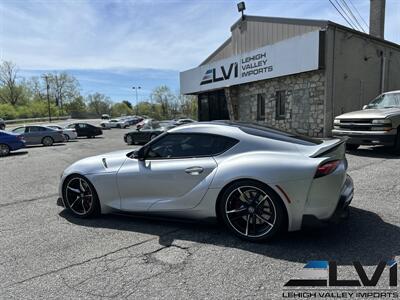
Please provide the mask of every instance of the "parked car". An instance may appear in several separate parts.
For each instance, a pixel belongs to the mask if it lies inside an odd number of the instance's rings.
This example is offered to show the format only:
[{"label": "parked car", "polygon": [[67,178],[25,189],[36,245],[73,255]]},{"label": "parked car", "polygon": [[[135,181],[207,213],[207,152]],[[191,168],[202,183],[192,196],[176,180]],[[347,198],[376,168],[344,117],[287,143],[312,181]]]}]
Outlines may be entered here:
[{"label": "parked car", "polygon": [[206,219],[219,217],[231,232],[243,239],[251,241],[264,241],[286,230],[293,231],[301,229],[303,221],[307,219],[328,220],[333,217],[344,217],[353,196],[353,182],[347,174],[347,164],[345,156],[345,141],[341,139],[320,140],[300,136],[253,124],[226,122],[210,122],[176,127],[166,132],[138,150],[133,151],[125,150],[86,158],[71,165],[63,173],[59,187],[60,195],[57,203],[66,207],[74,214],[81,217],[92,217],[101,213],[105,214],[116,210],[137,212],[168,216]]},{"label": "parked car", "polygon": [[41,144],[45,146],[50,146],[56,143],[61,143],[65,142],[63,131],[50,128],[43,126],[36,125],[32,126],[24,126],[18,127],[12,130],[13,133],[21,134],[26,142],[26,145],[36,145]]},{"label": "parked car", "polygon": [[159,122],[153,122],[155,121],[146,123],[142,128],[135,130],[124,135],[124,140],[127,144],[131,145],[136,144],[145,144],[159,135],[164,132],[177,126],[171,121]]},{"label": "parked car", "polygon": [[191,123],[196,122],[195,120],[186,118],[181,118],[183,119],[178,119],[176,122],[175,121],[176,125],[181,125]]},{"label": "parked car", "polygon": [[347,144],[347,148],[351,150],[355,150],[361,145],[383,145],[395,147],[396,151],[400,152],[400,90],[384,93],[372,100],[369,104],[364,106],[362,110],[347,113],[337,116],[334,121],[334,128],[332,131],[333,136],[348,137]]},{"label": "parked car", "polygon": [[77,139],[77,133],[75,129],[73,128],[65,128],[61,126],[53,124],[49,124],[51,125],[44,125],[44,126],[58,130],[64,131],[63,132],[65,140],[66,141]]},{"label": "parked car", "polygon": [[104,120],[109,120],[110,118],[111,117],[107,114],[102,114],[101,119]]},{"label": "parked car", "polygon": [[15,151],[25,147],[25,141],[22,135],[10,132],[5,132],[7,131],[0,130],[0,156],[5,156],[9,155],[10,151]]},{"label": "parked car", "polygon": [[141,121],[136,124],[136,129],[140,129],[144,127],[145,125],[150,123],[153,122],[153,119],[147,118],[143,118]]},{"label": "parked car", "polygon": [[101,129],[101,128],[95,126],[87,123],[72,123],[65,127],[71,129],[75,129],[78,137],[83,137],[92,138],[96,136],[102,135],[103,133]]},{"label": "parked car", "polygon": [[112,120],[102,122],[100,125],[101,127],[106,128],[125,128],[129,127],[129,123],[127,120],[121,119],[110,119]]},{"label": "parked car", "polygon": [[0,130],[5,130],[6,126],[5,122],[1,117],[0,119]]},{"label": "parked car", "polygon": [[143,120],[143,118],[139,117],[131,116],[126,117],[124,118],[128,123],[130,126],[135,125]]}]

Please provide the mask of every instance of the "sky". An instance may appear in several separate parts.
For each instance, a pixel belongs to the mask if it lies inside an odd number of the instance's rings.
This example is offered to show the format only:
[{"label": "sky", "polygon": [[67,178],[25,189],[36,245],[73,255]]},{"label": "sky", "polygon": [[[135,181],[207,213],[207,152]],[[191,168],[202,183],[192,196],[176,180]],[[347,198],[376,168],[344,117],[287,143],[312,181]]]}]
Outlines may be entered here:
[{"label": "sky", "polygon": [[[230,36],[230,26],[240,17],[235,6],[238,1],[226,0],[42,0],[0,0],[0,60],[11,60],[19,67],[21,76],[39,76],[43,73],[54,71],[67,71],[79,80],[83,96],[97,91],[106,94],[114,101],[128,100],[136,102],[136,94],[131,86],[140,86],[138,97],[139,101],[147,99],[154,87],[164,84],[169,86],[174,92],[179,92],[179,72],[197,66]],[[246,0],[246,14],[251,15],[304,18],[330,20],[348,26],[340,15],[327,0]],[[400,0],[386,0],[386,15],[385,38],[400,45]],[[367,24],[369,19],[369,0],[346,0],[356,7]]]}]

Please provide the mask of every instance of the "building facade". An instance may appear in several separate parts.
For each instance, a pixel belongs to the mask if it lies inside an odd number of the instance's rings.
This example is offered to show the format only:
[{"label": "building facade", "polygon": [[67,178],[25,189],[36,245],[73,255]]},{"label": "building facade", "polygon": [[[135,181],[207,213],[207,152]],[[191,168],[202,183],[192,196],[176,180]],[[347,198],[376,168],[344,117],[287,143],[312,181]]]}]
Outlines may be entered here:
[{"label": "building facade", "polygon": [[263,123],[285,130],[316,137],[330,136],[334,117],[345,112],[357,110],[384,91],[400,89],[400,46],[396,44],[359,32],[329,21],[246,16],[244,20],[240,19],[231,28],[231,37],[227,40],[198,67],[180,73],[181,91],[185,94],[198,94],[199,120],[208,120],[227,119]]}]

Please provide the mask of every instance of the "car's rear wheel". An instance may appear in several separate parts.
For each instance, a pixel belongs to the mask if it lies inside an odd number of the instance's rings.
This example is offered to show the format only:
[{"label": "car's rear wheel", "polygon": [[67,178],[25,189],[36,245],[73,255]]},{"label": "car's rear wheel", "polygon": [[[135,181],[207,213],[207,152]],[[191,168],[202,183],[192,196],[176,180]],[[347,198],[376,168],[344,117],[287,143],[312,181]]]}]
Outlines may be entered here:
[{"label": "car's rear wheel", "polygon": [[70,138],[69,135],[65,134],[64,135],[65,141],[68,142]]},{"label": "car's rear wheel", "polygon": [[0,156],[5,156],[9,155],[10,151],[10,147],[8,145],[4,144],[0,144]]},{"label": "car's rear wheel", "polygon": [[42,144],[45,146],[52,146],[54,142],[53,138],[48,136],[44,137],[42,140]]},{"label": "car's rear wheel", "polygon": [[133,145],[134,141],[131,135],[127,135],[126,140],[128,145]]},{"label": "car's rear wheel", "polygon": [[218,205],[218,212],[225,224],[234,234],[243,239],[254,242],[269,240],[278,233],[283,230],[286,216],[282,202],[274,192],[267,186],[258,182],[250,180],[245,180],[230,185],[223,193]]},{"label": "car's rear wheel", "polygon": [[346,144],[346,149],[352,151],[356,150],[358,149],[360,145],[356,144]]},{"label": "car's rear wheel", "polygon": [[93,186],[85,177],[78,175],[73,175],[67,178],[63,188],[63,194],[64,202],[67,208],[73,213],[77,216],[84,218],[92,217],[100,214],[100,205],[97,194]]},{"label": "car's rear wheel", "polygon": [[120,130],[122,128],[120,124],[117,125],[117,126]]}]

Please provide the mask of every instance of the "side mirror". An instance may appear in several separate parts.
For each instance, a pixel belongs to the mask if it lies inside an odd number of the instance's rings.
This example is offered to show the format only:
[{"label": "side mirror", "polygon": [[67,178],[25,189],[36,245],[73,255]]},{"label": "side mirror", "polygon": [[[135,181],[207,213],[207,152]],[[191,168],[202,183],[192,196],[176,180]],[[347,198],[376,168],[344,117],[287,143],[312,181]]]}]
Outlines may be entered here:
[{"label": "side mirror", "polygon": [[365,105],[361,108],[364,110],[368,108],[368,105]]},{"label": "side mirror", "polygon": [[138,150],[134,151],[133,156],[135,158],[139,160],[140,161],[144,161],[145,159],[145,147],[143,147]]}]

